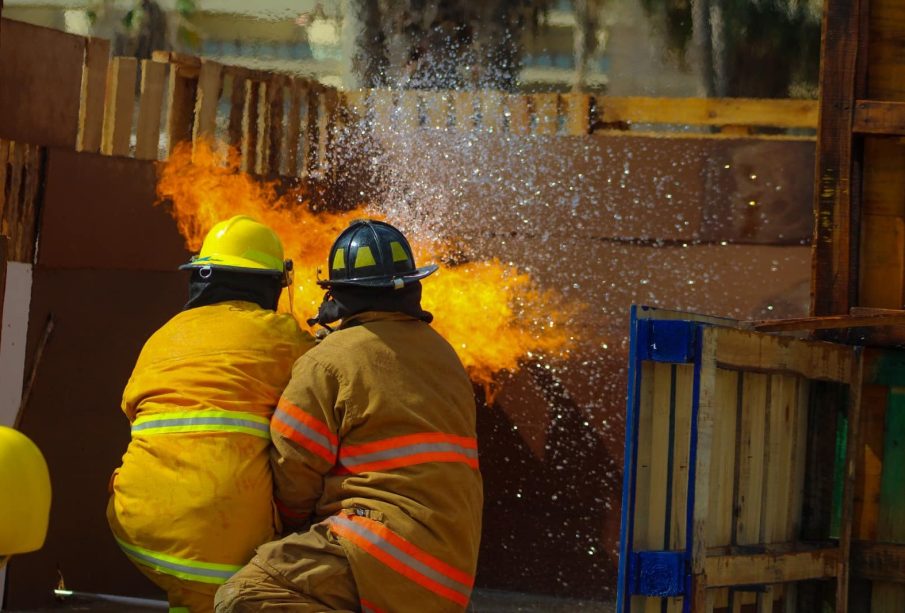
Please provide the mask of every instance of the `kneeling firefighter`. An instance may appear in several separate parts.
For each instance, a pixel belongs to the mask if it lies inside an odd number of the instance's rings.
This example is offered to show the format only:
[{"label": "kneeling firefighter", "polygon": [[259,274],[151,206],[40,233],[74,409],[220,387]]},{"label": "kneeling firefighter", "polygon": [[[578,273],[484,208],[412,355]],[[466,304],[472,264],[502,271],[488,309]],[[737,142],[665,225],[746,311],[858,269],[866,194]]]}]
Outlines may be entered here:
[{"label": "kneeling firefighter", "polygon": [[286,526],[297,531],[258,548],[255,558],[217,591],[217,613],[261,611],[321,612],[326,610],[407,613],[464,611],[469,602],[477,560],[481,526],[482,482],[478,467],[474,396],[471,382],[452,347],[429,326],[433,316],[421,308],[421,279],[436,271],[436,266],[416,268],[409,243],[396,228],[381,222],[362,219],[341,232],[329,255],[329,279],[318,282],[329,290],[318,314],[309,324],[341,322],[336,330],[298,360],[271,423],[275,495]]},{"label": "kneeling firefighter", "polygon": [[294,361],[314,344],[310,335],[301,331],[292,315],[275,313],[282,288],[290,284],[291,261],[284,261],[282,243],[270,228],[248,217],[238,216],[216,224],[206,236],[200,254],[181,268],[190,270],[189,300],[182,311],[151,336],[144,346],[123,394],[122,409],[131,423],[132,438],[119,468],[113,474],[107,517],[113,533],[123,551],[145,575],[166,591],[171,608],[196,613],[212,611],[216,588],[251,558],[255,547],[273,538],[280,530],[272,496],[272,476],[268,460],[270,418],[290,375]]}]

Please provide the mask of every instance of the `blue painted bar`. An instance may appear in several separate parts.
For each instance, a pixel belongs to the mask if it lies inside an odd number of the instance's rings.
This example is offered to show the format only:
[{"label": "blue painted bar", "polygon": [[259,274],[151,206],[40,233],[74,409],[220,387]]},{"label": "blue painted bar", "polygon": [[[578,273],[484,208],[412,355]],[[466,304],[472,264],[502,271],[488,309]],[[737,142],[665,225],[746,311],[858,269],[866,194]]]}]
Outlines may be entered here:
[{"label": "blue painted bar", "polygon": [[698,325],[693,322],[681,320],[642,320],[638,328],[639,340],[640,359],[668,363],[687,363],[692,361],[693,357],[694,332]]},{"label": "blue painted bar", "polygon": [[631,308],[628,386],[624,460],[619,559],[617,586],[617,613],[630,613],[631,603],[631,592],[627,584],[629,559],[633,542],[634,514],[637,450],[636,444],[639,412],[638,408],[640,387],[641,362],[639,348],[639,327],[647,323],[637,318],[638,307],[634,304]]}]

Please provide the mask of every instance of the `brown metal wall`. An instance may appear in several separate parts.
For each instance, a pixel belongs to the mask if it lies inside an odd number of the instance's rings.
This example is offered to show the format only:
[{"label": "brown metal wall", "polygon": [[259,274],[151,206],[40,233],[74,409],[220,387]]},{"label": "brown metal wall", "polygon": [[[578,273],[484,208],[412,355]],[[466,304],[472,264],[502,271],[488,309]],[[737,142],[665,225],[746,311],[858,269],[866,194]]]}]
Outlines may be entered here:
[{"label": "brown metal wall", "polygon": [[0,25],[0,138],[31,144],[74,148],[76,139],[85,38],[8,19],[1,19]]}]

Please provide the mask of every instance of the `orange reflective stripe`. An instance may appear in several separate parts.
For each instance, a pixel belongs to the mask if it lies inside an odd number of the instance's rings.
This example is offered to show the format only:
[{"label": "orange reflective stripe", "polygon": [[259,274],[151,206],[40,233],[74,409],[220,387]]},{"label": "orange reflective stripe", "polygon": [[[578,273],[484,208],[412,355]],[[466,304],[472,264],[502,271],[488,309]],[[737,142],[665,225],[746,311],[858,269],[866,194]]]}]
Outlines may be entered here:
[{"label": "orange reflective stripe", "polygon": [[477,442],[475,438],[458,436],[440,433],[420,433],[389,438],[380,441],[341,447],[338,462],[345,472],[363,472],[396,468],[429,462],[454,462],[463,463],[473,468],[478,469]]},{"label": "orange reflective stripe", "polygon": [[324,423],[316,419],[285,399],[281,397],[271,422],[271,430],[279,433],[326,460],[330,464],[335,464],[338,448],[338,440],[335,434],[330,431]]},{"label": "orange reflective stripe", "polygon": [[360,599],[361,609],[362,607],[362,613],[384,613],[384,611],[372,603],[364,599]]},{"label": "orange reflective stripe", "polygon": [[281,516],[287,519],[303,522],[305,520],[310,516],[310,513],[305,513],[297,512],[293,510],[280,500],[274,497],[274,503]]},{"label": "orange reflective stripe", "polygon": [[463,606],[467,606],[475,578],[425,552],[389,530],[385,525],[361,516],[349,516],[335,515],[326,520],[333,532],[352,542],[381,562],[421,586],[448,600]]}]

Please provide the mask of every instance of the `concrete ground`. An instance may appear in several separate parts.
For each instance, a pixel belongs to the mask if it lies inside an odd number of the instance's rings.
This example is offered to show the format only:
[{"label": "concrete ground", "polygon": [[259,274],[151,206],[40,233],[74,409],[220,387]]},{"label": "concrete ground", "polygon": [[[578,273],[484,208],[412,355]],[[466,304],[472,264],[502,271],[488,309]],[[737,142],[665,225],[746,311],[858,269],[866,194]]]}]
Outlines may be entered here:
[{"label": "concrete ground", "polygon": [[[494,590],[475,590],[469,610],[476,613],[565,613],[575,611],[584,611],[596,613],[611,613],[616,610],[612,602],[587,601]],[[59,606],[28,612],[21,611],[16,613],[59,613],[65,611],[82,611],[96,613],[150,613],[168,610],[164,601],[144,601],[144,603],[122,602],[106,602],[73,595],[67,602],[61,602]]]}]

